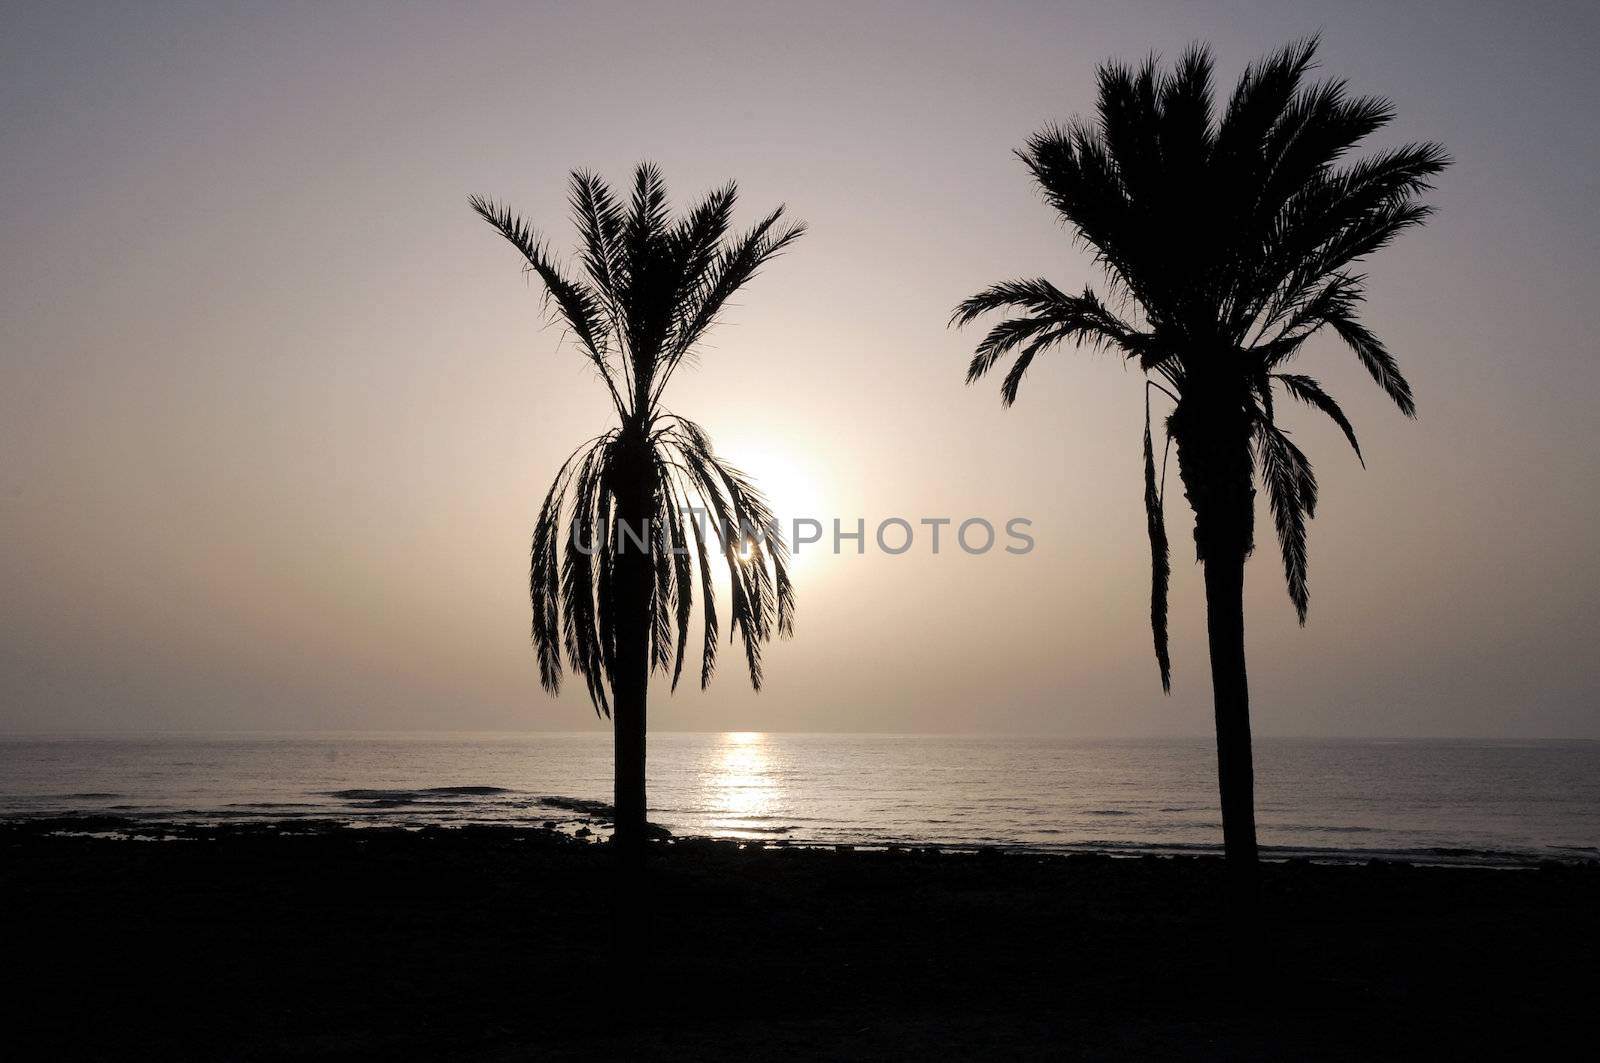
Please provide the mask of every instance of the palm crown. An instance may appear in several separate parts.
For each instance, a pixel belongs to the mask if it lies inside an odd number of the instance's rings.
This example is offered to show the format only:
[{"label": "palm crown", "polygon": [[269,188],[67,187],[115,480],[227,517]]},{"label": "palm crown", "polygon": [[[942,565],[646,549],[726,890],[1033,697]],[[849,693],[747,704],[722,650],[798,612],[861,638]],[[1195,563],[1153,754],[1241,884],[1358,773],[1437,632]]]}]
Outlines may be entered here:
[{"label": "palm crown", "polygon": [[679,219],[672,219],[660,171],[646,163],[637,168],[630,202],[622,203],[596,175],[578,171],[571,176],[570,205],[580,237],[581,278],[565,271],[527,222],[482,196],[471,199],[472,207],[518,249],[544,286],[553,317],[565,325],[607,389],[619,424],[575,450],[561,467],[539,511],[531,549],[532,634],[544,687],[557,693],[563,673],[563,648],[568,666],[583,677],[597,713],[611,714],[604,681],[617,679],[622,606],[611,591],[619,583],[619,554],[641,541],[651,572],[648,627],[650,667],[671,673],[674,689],[684,666],[698,577],[703,628],[701,684],[708,684],[716,665],[719,628],[711,552],[720,551],[729,573],[732,630],[743,642],[752,684],[761,685],[761,644],[775,633],[791,634],[794,602],[786,549],[764,498],[741,472],[716,456],[704,428],[663,408],[662,394],[677,368],[690,358],[732,295],[805,231],[777,208],[746,232],[730,236],[737,192],[733,182],[707,195]]},{"label": "palm crown", "polygon": [[[1386,99],[1350,96],[1342,80],[1306,84],[1318,44],[1313,37],[1248,68],[1218,118],[1213,115],[1211,57],[1203,47],[1190,48],[1171,72],[1161,72],[1153,57],[1137,69],[1111,62],[1099,70],[1097,122],[1055,126],[1033,137],[1020,155],[1046,196],[1103,269],[1110,297],[1067,294],[1044,279],[995,284],[958,305],[951,322],[964,325],[995,309],[1022,312],[995,325],[978,344],[967,374],[969,384],[1012,356],[1000,393],[1009,406],[1035,356],[1061,343],[1116,349],[1176,403],[1167,424],[1196,513],[1198,549],[1206,550],[1201,469],[1218,436],[1237,435],[1248,489],[1251,465],[1267,489],[1291,598],[1303,624],[1307,607],[1306,522],[1314,515],[1318,488],[1309,461],[1276,420],[1274,389],[1331,417],[1361,456],[1352,426],[1340,407],[1311,377],[1284,370],[1312,335],[1326,328],[1339,336],[1404,415],[1415,416],[1412,391],[1387,347],[1357,319],[1365,277],[1351,268],[1431,213],[1417,198],[1450,160],[1437,144],[1412,144],[1340,165],[1347,152],[1394,117]],[[1148,527],[1153,553],[1152,625],[1164,688],[1171,683],[1166,641],[1167,546],[1150,429],[1147,387],[1144,451]]]}]

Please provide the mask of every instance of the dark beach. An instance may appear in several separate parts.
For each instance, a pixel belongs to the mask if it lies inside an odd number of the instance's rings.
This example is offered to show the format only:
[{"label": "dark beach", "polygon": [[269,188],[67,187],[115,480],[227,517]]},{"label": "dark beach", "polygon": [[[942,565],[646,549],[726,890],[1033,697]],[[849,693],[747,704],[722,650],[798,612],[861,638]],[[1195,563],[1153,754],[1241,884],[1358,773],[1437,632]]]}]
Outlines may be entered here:
[{"label": "dark beach", "polygon": [[351,1058],[578,1059],[1189,1058],[1320,1059],[1562,1054],[1581,1050],[1597,986],[1594,960],[1600,941],[1600,863],[1520,869],[1268,863],[1263,880],[1273,956],[1253,980],[1228,967],[1219,907],[1221,863],[1214,859],[756,848],[687,839],[653,846],[649,889],[654,919],[643,1013],[621,1008],[612,947],[613,863],[607,848],[535,829],[469,827],[415,831],[327,826],[140,829],[169,840],[61,835],[107,823],[0,826],[0,909],[13,970],[25,975],[9,995],[8,1056],[20,1059],[347,1059]]}]

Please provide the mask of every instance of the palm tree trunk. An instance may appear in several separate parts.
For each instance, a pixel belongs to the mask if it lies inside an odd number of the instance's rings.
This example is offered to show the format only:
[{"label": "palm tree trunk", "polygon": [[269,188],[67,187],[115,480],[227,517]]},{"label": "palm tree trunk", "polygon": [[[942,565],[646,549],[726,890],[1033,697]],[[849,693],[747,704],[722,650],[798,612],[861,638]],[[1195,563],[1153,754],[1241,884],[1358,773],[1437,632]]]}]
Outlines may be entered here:
[{"label": "palm tree trunk", "polygon": [[[645,846],[647,818],[646,773],[647,693],[648,689],[654,572],[647,546],[643,548],[620,526],[617,543],[615,597],[617,642],[616,669],[613,679],[614,767],[614,841],[620,856],[632,861],[642,860]],[[621,486],[618,501],[618,519],[640,539],[649,544],[648,522],[653,511],[649,481],[641,479]]]},{"label": "palm tree trunk", "polygon": [[1243,581],[1245,558],[1242,552],[1231,550],[1227,556],[1208,558],[1204,564],[1209,650],[1212,674],[1217,750],[1217,764],[1226,861],[1230,879],[1243,891],[1252,890],[1258,857],[1254,811],[1252,754],[1248,687],[1244,646]]},{"label": "palm tree trunk", "polygon": [[[640,857],[644,848],[647,817],[646,780],[646,740],[648,641],[645,637],[622,638],[628,626],[619,619],[618,673],[614,686],[614,788],[615,842],[619,852],[631,858]],[[629,603],[638,601],[637,595],[623,593],[625,587],[619,586],[619,597]],[[639,606],[623,605],[625,611],[637,613]],[[619,585],[630,581],[619,578]]]},{"label": "palm tree trunk", "polygon": [[649,547],[648,523],[654,511],[653,482],[641,471],[648,468],[648,452],[636,442],[634,460],[619,462],[617,490],[617,537],[610,547],[615,553],[613,599],[617,644],[612,679],[614,742],[614,848],[619,872],[613,881],[612,960],[617,1022],[628,1028],[642,1021],[648,1010],[652,925],[650,895],[646,879],[647,825],[646,766],[647,700],[653,615],[654,572]]},{"label": "palm tree trunk", "polygon": [[1255,827],[1248,687],[1244,648],[1243,581],[1245,563],[1253,547],[1254,481],[1249,422],[1241,405],[1210,394],[1201,399],[1180,404],[1169,423],[1179,448],[1179,470],[1194,514],[1197,555],[1204,567],[1209,645],[1212,673],[1221,806],[1226,863],[1237,910],[1253,908],[1258,856]]}]

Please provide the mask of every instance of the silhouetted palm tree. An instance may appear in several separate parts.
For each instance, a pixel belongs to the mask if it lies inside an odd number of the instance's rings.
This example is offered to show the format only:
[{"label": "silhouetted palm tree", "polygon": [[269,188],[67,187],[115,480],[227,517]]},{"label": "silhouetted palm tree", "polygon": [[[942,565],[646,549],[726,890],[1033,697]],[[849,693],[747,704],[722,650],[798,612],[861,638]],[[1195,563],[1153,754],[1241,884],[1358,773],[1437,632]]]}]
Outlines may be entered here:
[{"label": "silhouetted palm tree", "polygon": [[1410,388],[1384,344],[1356,319],[1365,280],[1352,266],[1431,214],[1417,199],[1449,159],[1436,144],[1414,144],[1340,164],[1347,152],[1394,117],[1387,100],[1350,96],[1343,81],[1304,84],[1318,46],[1314,37],[1255,64],[1243,75],[1219,117],[1213,116],[1211,55],[1195,46],[1168,72],[1153,57],[1137,69],[1110,62],[1099,69],[1097,120],[1046,129],[1019,154],[1048,198],[1103,269],[1111,299],[1065,293],[1043,278],[998,284],[959,304],[951,323],[963,325],[995,309],[1023,312],[994,326],[978,345],[966,378],[972,383],[1014,353],[1000,393],[1009,406],[1036,355],[1063,342],[1116,350],[1145,372],[1144,486],[1153,565],[1152,624],[1163,689],[1170,690],[1167,626],[1168,550],[1150,426],[1150,387],[1174,401],[1165,425],[1194,517],[1197,558],[1203,563],[1226,855],[1235,883],[1252,883],[1257,856],[1242,607],[1243,566],[1253,547],[1255,476],[1265,487],[1281,547],[1289,593],[1303,625],[1307,606],[1306,521],[1314,515],[1318,487],[1308,460],[1275,418],[1274,389],[1331,417],[1361,455],[1350,421],[1312,377],[1285,371],[1308,338],[1326,327],[1349,346],[1380,387],[1407,417],[1416,413]]},{"label": "silhouetted palm tree", "polygon": [[580,239],[583,279],[567,274],[525,221],[490,200],[474,196],[470,205],[521,253],[546,290],[547,300],[607,389],[619,423],[578,448],[563,464],[539,512],[531,548],[532,637],[546,690],[559,692],[564,663],[583,678],[597,713],[613,718],[615,758],[615,839],[619,853],[641,854],[646,828],[646,703],[650,671],[670,673],[674,690],[684,666],[698,575],[703,628],[700,679],[706,686],[716,666],[719,623],[712,577],[713,547],[729,569],[732,626],[742,640],[752,685],[761,688],[761,642],[791,632],[794,601],[785,543],[762,496],[742,473],[717,457],[702,427],[663,408],[662,395],[675,371],[690,357],[732,295],[805,231],[801,224],[785,224],[782,206],[742,234],[729,237],[737,194],[733,182],[711,193],[679,219],[672,219],[660,171],[647,163],[636,170],[631,202],[623,205],[599,178],[583,171],[571,175],[570,204]]}]

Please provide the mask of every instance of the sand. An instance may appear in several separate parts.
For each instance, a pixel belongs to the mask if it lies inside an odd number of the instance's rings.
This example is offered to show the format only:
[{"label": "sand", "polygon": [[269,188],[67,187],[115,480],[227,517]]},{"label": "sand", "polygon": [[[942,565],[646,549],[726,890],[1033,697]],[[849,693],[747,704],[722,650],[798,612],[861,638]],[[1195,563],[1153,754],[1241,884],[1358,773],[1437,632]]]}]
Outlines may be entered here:
[{"label": "sand", "polygon": [[613,958],[614,872],[608,848],[533,829],[181,828],[162,841],[54,834],[62,824],[0,825],[0,908],[7,967],[16,977],[5,1039],[11,1059],[330,1059],[411,1057],[476,1059],[1395,1058],[1575,1053],[1591,1033],[1600,940],[1600,864],[1564,864],[1524,870],[1290,863],[1265,867],[1263,900],[1273,951],[1257,970],[1230,964],[1219,904],[1221,867],[1216,859],[776,849],[684,840],[655,846],[648,874],[652,927],[641,1003]]}]

